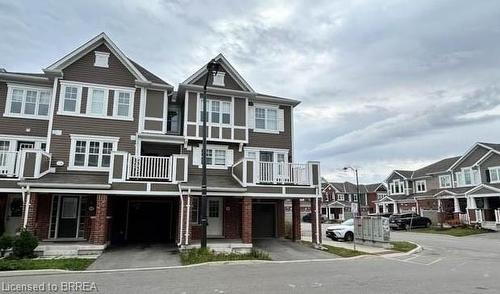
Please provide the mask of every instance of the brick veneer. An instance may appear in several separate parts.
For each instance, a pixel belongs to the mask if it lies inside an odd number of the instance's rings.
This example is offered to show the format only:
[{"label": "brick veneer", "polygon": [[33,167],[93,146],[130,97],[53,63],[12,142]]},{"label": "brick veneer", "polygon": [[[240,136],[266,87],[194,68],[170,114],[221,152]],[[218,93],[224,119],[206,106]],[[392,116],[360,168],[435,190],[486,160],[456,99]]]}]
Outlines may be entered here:
[{"label": "brick veneer", "polygon": [[476,218],[475,209],[468,209],[469,218],[470,222],[476,222]]},{"label": "brick veneer", "polygon": [[223,234],[226,239],[241,239],[241,226],[242,222],[237,221],[241,219],[242,208],[241,199],[237,198],[223,198]]},{"label": "brick veneer", "polygon": [[50,219],[51,203],[52,195],[46,195],[38,194],[37,199],[38,205],[37,209],[36,226],[35,233],[38,238],[42,240],[48,238],[49,229],[50,225]]},{"label": "brick veneer", "polygon": [[108,207],[108,195],[97,195],[96,199],[95,216],[92,217],[91,222],[91,229],[89,241],[90,243],[95,244],[104,245],[108,240],[108,221],[107,217]]},{"label": "brick veneer", "polygon": [[243,197],[242,202],[242,211],[241,215],[242,231],[242,238],[241,238],[243,243],[252,243],[252,198],[250,197]]},{"label": "brick veneer", "polygon": [[300,208],[300,199],[293,199],[292,202],[292,240],[294,241],[301,240],[301,229]]},{"label": "brick veneer", "polygon": [[321,244],[322,240],[321,237],[321,224],[319,224],[319,230],[317,230],[317,227],[316,222],[317,224],[316,212],[321,206],[321,202],[320,198],[318,201],[318,205],[316,205],[316,201],[315,197],[310,199],[311,203],[311,214],[312,238],[312,242],[317,244]]},{"label": "brick veneer", "polygon": [[276,200],[276,204],[277,232],[277,237],[282,238],[284,238],[286,235],[285,214],[285,203],[284,199],[278,199],[280,200]]},{"label": "brick veneer", "polygon": [[[38,200],[38,194],[36,193],[30,193],[29,198],[28,212],[27,216],[26,229],[36,235],[36,220],[37,216]],[[27,203],[26,202],[23,206],[23,210],[22,219],[24,220]],[[23,221],[20,223],[23,224]],[[25,196],[28,197],[28,195]]]},{"label": "brick veneer", "polygon": [[0,235],[3,234],[3,233],[5,229],[5,224],[4,224],[6,208],[7,204],[7,198],[8,200],[7,194],[0,194]]}]

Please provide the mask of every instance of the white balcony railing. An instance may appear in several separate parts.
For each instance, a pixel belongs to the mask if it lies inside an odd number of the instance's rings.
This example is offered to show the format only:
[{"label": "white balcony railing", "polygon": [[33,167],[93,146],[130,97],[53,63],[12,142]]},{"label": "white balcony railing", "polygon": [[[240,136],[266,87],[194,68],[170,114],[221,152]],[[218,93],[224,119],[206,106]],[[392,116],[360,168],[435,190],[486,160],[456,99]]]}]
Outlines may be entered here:
[{"label": "white balcony railing", "polygon": [[258,162],[258,171],[257,175],[259,183],[271,183],[275,184],[280,183],[285,184],[306,185],[310,185],[309,173],[309,169],[307,164],[288,163],[282,162]]},{"label": "white balcony railing", "polygon": [[7,177],[17,177],[18,175],[19,163],[19,152],[17,151],[0,151],[0,176]]},{"label": "white balcony railing", "polygon": [[467,213],[460,213],[459,216],[459,220],[461,224],[469,224],[470,220],[469,219],[469,214]]},{"label": "white balcony railing", "polygon": [[133,155],[129,155],[128,160],[127,179],[140,179],[171,180],[171,170],[172,172],[171,163],[171,157],[145,156]]}]

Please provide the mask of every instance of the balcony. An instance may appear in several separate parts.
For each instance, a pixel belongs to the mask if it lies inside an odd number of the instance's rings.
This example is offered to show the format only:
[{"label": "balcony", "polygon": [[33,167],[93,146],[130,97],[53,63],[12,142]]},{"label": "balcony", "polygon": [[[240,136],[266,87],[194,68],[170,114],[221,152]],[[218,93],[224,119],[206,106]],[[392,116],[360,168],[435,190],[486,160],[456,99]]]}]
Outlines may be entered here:
[{"label": "balcony", "polygon": [[187,155],[183,154],[175,154],[167,157],[157,156],[149,156],[133,155],[126,152],[116,151],[112,153],[109,177],[109,183],[118,182],[143,181],[152,182],[170,182],[175,183],[187,181],[188,159]]},{"label": "balcony", "polygon": [[232,165],[232,175],[242,186],[262,184],[275,185],[288,185],[309,186],[313,186],[315,182],[314,178],[319,176],[319,165],[314,162],[309,162],[305,164],[278,162],[264,162],[251,159],[243,159]]},{"label": "balcony", "polygon": [[20,151],[1,151],[0,154],[0,177],[10,177],[14,178],[18,176],[19,172],[19,161],[20,157],[19,155]]},{"label": "balcony", "polygon": [[45,152],[41,150],[29,149],[19,151],[4,151],[0,152],[0,177],[15,178],[39,178],[51,171],[51,154]]}]

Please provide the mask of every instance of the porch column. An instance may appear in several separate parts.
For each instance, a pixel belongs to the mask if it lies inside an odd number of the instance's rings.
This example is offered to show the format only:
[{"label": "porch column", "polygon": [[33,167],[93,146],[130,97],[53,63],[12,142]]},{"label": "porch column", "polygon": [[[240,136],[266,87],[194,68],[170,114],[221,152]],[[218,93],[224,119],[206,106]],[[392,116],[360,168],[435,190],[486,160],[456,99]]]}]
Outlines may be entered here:
[{"label": "porch column", "polygon": [[396,202],[393,202],[393,205],[394,209],[393,210],[394,214],[400,213],[399,212],[399,210]]},{"label": "porch column", "polygon": [[23,228],[29,231],[35,235],[36,235],[36,222],[38,203],[38,194],[28,192],[24,201],[23,210],[23,215],[24,219],[23,224]]},{"label": "porch column", "polygon": [[245,243],[251,244],[252,242],[252,198],[250,197],[243,197],[242,202],[242,242]]},{"label": "porch column", "polygon": [[379,208],[379,204],[377,202],[375,205],[375,212],[376,214],[380,214]]},{"label": "porch column", "polygon": [[312,198],[310,199],[311,205],[311,215],[312,237],[312,243],[318,246],[322,243],[321,237],[321,233],[322,229],[321,228],[320,207],[321,207],[320,200],[319,198]]},{"label": "porch column", "polygon": [[384,215],[386,213],[388,213],[388,207],[386,203],[383,203],[383,211]]},{"label": "porch column", "polygon": [[454,213],[459,213],[461,212],[459,203],[459,199],[456,197],[453,198],[454,202]]},{"label": "porch column", "polygon": [[293,199],[292,200],[292,240],[294,241],[301,240],[301,229],[300,208],[300,200],[299,198],[295,198]]},{"label": "porch column", "polygon": [[483,197],[484,209],[490,209],[489,200],[489,198],[487,197]]},{"label": "porch column", "polygon": [[91,223],[91,230],[90,235],[89,242],[93,244],[102,245],[106,244],[108,240],[108,222],[107,218],[108,202],[108,195],[97,195],[96,198],[95,216],[91,217],[92,218]]},{"label": "porch column", "polygon": [[476,217],[476,216],[475,212],[477,208],[476,202],[474,197],[469,197],[467,198],[468,202],[468,205],[467,210],[468,208],[469,218],[470,222],[477,222]]}]

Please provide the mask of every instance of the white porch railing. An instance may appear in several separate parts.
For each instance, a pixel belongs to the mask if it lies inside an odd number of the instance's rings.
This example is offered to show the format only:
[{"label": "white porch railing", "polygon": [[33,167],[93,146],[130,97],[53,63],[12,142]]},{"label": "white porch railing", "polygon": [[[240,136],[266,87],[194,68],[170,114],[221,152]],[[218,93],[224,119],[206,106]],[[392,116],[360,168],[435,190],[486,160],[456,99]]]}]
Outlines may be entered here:
[{"label": "white porch railing", "polygon": [[478,223],[482,223],[484,220],[484,210],[480,209],[476,209],[475,211],[476,221]]},{"label": "white porch railing", "polygon": [[9,177],[14,177],[18,176],[19,164],[19,152],[17,151],[0,151],[0,176]]},{"label": "white porch railing", "polygon": [[495,212],[495,219],[497,224],[500,224],[500,209],[496,209]]},{"label": "white porch railing", "polygon": [[171,170],[172,172],[171,163],[171,157],[145,156],[133,155],[129,155],[128,160],[127,179],[142,179],[171,180]]},{"label": "white porch railing", "polygon": [[469,217],[468,213],[460,213],[459,216],[459,220],[461,224],[469,224]]},{"label": "white porch railing", "polygon": [[271,183],[275,184],[280,183],[284,184],[305,185],[309,185],[310,181],[309,176],[309,169],[307,164],[288,163],[282,162],[258,162],[258,166],[257,168],[258,172],[257,177],[258,182],[263,183]]}]

